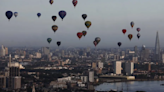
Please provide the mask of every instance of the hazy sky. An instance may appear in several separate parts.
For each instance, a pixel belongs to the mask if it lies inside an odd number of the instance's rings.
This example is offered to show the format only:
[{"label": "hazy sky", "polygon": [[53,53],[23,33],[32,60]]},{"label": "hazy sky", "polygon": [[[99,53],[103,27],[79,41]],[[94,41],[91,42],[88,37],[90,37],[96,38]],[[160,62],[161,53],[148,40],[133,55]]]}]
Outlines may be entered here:
[{"label": "hazy sky", "polygon": [[[61,40],[61,46],[71,46],[75,47],[80,46],[86,47],[91,46],[89,47],[94,47],[93,42],[96,37],[100,37],[101,40],[97,47],[118,47],[117,43],[122,41],[122,47],[132,47],[136,45],[140,47],[143,43],[148,47],[155,47],[155,38],[157,30],[159,31],[160,46],[164,48],[163,38],[164,40],[164,0],[78,0],[78,3],[75,9],[72,3],[72,0],[54,0],[54,4],[50,5],[49,0],[0,0],[0,45],[11,46],[48,46],[53,47],[51,46],[57,47],[56,42]],[[9,22],[4,13],[9,10],[13,12],[18,12],[18,17],[16,18],[13,16]],[[85,19],[92,22],[91,26],[88,31],[84,24],[84,21],[81,16],[82,14],[86,14],[89,16]],[[87,30],[87,35],[79,40],[77,37],[77,32],[82,32],[80,31]],[[61,19],[57,13],[61,10],[66,10],[67,14],[63,21]],[[138,27],[142,28],[140,32],[141,36],[138,41],[137,35],[138,31],[137,33],[136,29]],[[51,29],[52,25],[58,25],[58,30],[54,33]],[[53,14],[58,17],[54,23],[51,18]],[[134,21],[135,24],[133,30],[131,27],[129,22]],[[127,37],[128,34],[133,34],[133,37],[131,41]],[[50,45],[48,44],[47,39],[49,37],[53,39]],[[122,33],[122,29],[128,29],[125,35]],[[36,17],[38,12],[42,14],[40,18]]]}]

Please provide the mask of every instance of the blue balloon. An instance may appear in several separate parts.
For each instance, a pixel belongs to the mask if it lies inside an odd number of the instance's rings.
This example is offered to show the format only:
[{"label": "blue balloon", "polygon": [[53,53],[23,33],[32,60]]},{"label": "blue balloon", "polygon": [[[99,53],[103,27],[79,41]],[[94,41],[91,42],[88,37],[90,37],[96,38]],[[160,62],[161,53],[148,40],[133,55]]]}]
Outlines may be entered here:
[{"label": "blue balloon", "polygon": [[40,17],[41,15],[41,13],[37,13],[37,16]]},{"label": "blue balloon", "polygon": [[6,17],[10,20],[13,15],[12,11],[7,11],[6,13]]},{"label": "blue balloon", "polygon": [[47,38],[47,41],[50,45],[50,42],[53,40],[51,38]]},{"label": "blue balloon", "polygon": [[18,16],[18,12],[14,12],[14,16],[17,17]]},{"label": "blue balloon", "polygon": [[61,11],[60,10],[59,15],[61,17],[62,21],[66,15],[66,12],[65,11]]}]

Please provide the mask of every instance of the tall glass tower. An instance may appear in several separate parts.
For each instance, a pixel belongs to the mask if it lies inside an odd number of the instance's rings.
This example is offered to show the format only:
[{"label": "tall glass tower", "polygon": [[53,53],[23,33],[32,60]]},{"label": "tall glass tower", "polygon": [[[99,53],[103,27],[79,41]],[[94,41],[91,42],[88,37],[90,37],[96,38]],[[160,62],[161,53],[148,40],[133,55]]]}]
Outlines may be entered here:
[{"label": "tall glass tower", "polygon": [[158,61],[160,60],[160,45],[159,40],[158,31],[157,31],[155,44],[155,53],[154,57],[155,55],[154,59]]}]

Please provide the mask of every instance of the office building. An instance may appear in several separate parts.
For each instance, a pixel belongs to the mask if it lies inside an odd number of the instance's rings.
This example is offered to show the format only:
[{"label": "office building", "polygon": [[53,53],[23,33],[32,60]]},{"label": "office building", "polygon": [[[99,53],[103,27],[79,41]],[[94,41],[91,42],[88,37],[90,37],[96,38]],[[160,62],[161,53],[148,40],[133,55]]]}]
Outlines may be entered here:
[{"label": "office building", "polygon": [[134,69],[134,63],[132,62],[126,62],[125,65],[125,71],[127,75],[131,75],[133,73]]},{"label": "office building", "polygon": [[149,50],[148,48],[147,50],[145,45],[142,46],[141,54],[141,58],[139,58],[143,61],[147,61],[149,58]]},{"label": "office building", "polygon": [[94,82],[94,71],[89,71],[89,82]]},{"label": "office building", "polygon": [[49,47],[42,47],[42,54],[48,56],[50,54],[50,50]]},{"label": "office building", "polygon": [[164,63],[164,54],[162,54],[162,63]]},{"label": "office building", "polygon": [[137,63],[138,61],[138,57],[132,57],[132,59],[133,63]]},{"label": "office building", "polygon": [[5,55],[8,55],[8,49],[9,48],[5,47]]},{"label": "office building", "polygon": [[121,74],[121,66],[122,62],[120,61],[115,61],[114,64],[114,73],[117,74]]},{"label": "office building", "polygon": [[92,66],[93,70],[95,68],[97,68],[97,64],[94,62],[92,62]]},{"label": "office building", "polygon": [[0,55],[1,57],[5,56],[5,48],[2,44],[2,46],[0,50]]},{"label": "office building", "polygon": [[160,62],[161,58],[160,51],[160,45],[159,40],[158,31],[157,31],[155,44],[155,50],[154,59],[156,62]]},{"label": "office building", "polygon": [[102,70],[104,63],[102,62],[98,62],[98,68],[101,68]]},{"label": "office building", "polygon": [[135,53],[135,57],[138,57],[138,47],[136,45],[134,48]]}]

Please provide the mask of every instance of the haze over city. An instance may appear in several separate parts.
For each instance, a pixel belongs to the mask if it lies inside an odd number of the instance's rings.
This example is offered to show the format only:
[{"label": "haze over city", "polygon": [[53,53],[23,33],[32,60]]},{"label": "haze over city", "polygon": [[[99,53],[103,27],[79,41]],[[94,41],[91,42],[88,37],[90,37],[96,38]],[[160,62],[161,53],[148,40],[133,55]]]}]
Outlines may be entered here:
[{"label": "haze over city", "polygon": [[[160,46],[163,47],[164,43],[162,43],[162,39],[164,39],[163,25],[164,21],[163,17],[164,15],[163,11],[164,9],[163,5],[164,1],[162,0],[141,0],[133,1],[129,0],[123,1],[105,0],[101,1],[97,0],[79,0],[78,4],[75,8],[72,4],[71,0],[55,0],[51,6],[47,0],[16,0],[12,1],[0,0],[0,26],[1,30],[0,39],[0,43],[6,46],[35,46],[40,47],[44,46],[57,47],[56,42],[61,40],[61,46],[68,47],[66,46],[79,47],[88,47],[86,46],[94,47],[93,41],[96,37],[100,37],[101,39],[100,43],[97,46],[98,48],[103,47],[118,47],[117,43],[122,41],[122,47],[133,47],[136,45],[139,47],[143,45],[143,43],[147,47],[155,47],[155,40],[156,32],[159,31],[159,36]],[[18,17],[16,18],[13,16],[9,22],[4,13],[9,10],[13,12],[18,12]],[[85,19],[92,22],[91,26],[88,31],[84,24],[84,21],[81,16],[82,14],[86,14],[89,16]],[[67,14],[63,21],[61,19],[57,13],[61,10],[66,10]],[[79,40],[76,34],[82,31],[87,30],[87,35]],[[139,40],[136,36],[138,32],[136,30],[137,26],[141,28],[140,32],[141,36]],[[58,25],[58,30],[54,33],[51,29],[52,25]],[[51,18],[53,15],[57,15],[57,19],[54,23]],[[134,34],[131,42],[127,36],[129,34]],[[132,30],[129,22],[134,21],[135,24]],[[52,42],[50,44],[46,41],[48,37],[52,38]],[[125,35],[122,33],[122,29],[128,29]],[[40,18],[36,17],[38,12],[42,14]]]}]

